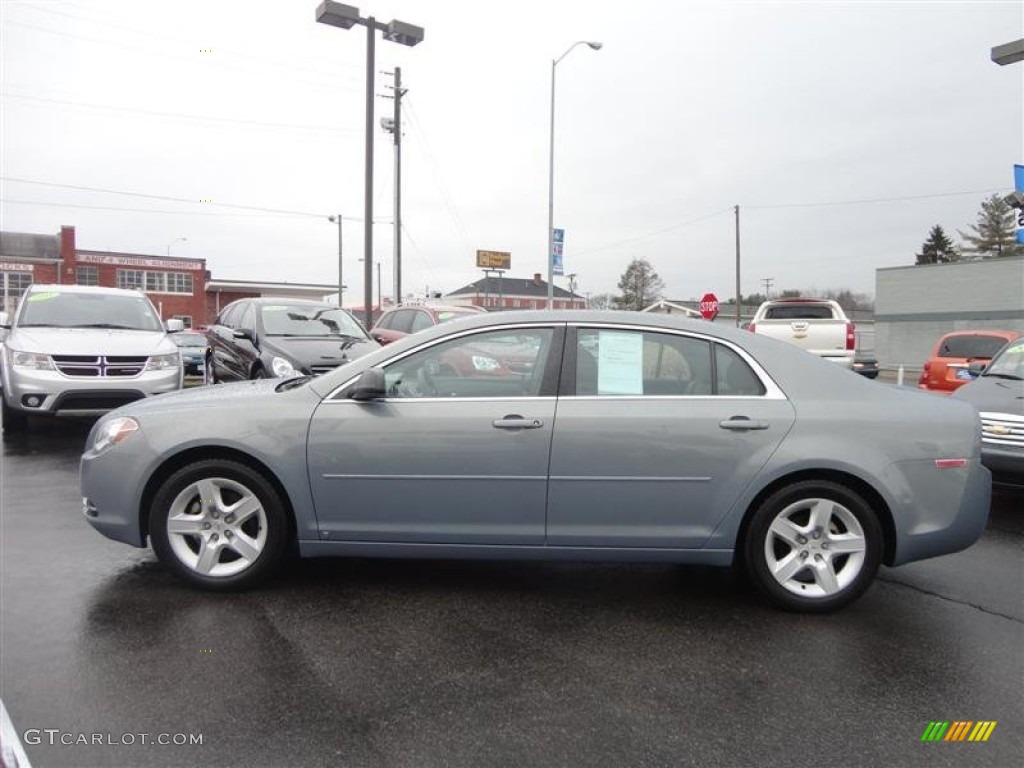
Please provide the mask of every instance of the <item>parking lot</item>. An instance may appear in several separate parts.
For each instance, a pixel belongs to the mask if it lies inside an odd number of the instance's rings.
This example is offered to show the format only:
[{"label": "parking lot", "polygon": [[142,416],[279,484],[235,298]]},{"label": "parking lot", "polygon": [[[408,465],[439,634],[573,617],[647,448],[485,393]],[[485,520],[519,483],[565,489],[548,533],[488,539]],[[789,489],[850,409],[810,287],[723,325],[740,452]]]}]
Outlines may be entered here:
[{"label": "parking lot", "polygon": [[[312,765],[382,766],[551,764],[572,765],[1016,765],[1024,752],[1022,564],[1024,533],[1020,496],[997,494],[984,538],[964,553],[884,571],[865,598],[833,616],[799,616],[771,609],[729,572],[697,567],[348,560],[298,563],[265,590],[216,596],[185,589],[148,552],[109,542],[81,520],[76,465],[89,422],[39,423],[28,435],[4,439],[2,461],[2,698],[35,766]],[[934,720],[993,720],[999,723],[986,743],[921,743],[922,732]]]}]

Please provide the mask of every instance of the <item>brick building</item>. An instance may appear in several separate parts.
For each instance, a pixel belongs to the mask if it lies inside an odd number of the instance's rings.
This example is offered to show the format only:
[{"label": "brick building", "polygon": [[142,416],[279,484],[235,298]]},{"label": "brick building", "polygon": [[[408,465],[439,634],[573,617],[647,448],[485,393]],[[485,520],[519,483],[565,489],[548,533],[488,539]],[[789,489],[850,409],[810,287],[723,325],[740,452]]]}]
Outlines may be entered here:
[{"label": "brick building", "polygon": [[[443,296],[446,302],[455,305],[470,305],[495,310],[542,309],[547,308],[547,282],[543,280],[540,273],[535,273],[532,279],[496,277],[485,277]],[[587,304],[586,299],[559,287],[553,286],[553,309],[585,309]]]},{"label": "brick building", "polygon": [[188,327],[204,324],[206,315],[206,284],[209,278],[204,260],[87,250],[80,250],[76,247],[74,226],[62,226],[59,235],[0,232],[0,310],[13,312],[22,294],[33,283],[66,283],[135,289],[144,291],[159,311],[162,319],[179,318]]}]

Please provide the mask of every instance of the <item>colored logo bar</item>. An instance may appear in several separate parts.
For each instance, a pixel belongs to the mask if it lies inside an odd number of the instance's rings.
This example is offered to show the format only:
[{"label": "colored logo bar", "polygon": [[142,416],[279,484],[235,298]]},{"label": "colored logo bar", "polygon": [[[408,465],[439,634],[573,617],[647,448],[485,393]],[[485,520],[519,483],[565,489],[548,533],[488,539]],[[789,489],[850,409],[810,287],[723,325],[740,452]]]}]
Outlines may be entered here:
[{"label": "colored logo bar", "polygon": [[930,721],[921,737],[921,742],[954,741],[964,741],[979,742],[988,741],[998,721]]}]

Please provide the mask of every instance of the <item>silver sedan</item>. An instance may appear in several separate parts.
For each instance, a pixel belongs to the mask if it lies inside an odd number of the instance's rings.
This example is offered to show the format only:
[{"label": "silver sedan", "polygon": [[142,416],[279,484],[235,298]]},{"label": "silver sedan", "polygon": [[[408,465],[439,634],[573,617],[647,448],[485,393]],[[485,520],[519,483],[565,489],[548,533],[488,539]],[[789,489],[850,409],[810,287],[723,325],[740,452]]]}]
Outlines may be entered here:
[{"label": "silver sedan", "polygon": [[787,610],[828,611],[854,600],[868,588],[880,564],[896,565],[964,549],[979,538],[987,521],[991,480],[981,463],[979,418],[969,404],[870,381],[783,342],[707,323],[648,314],[580,312],[493,313],[445,324],[387,346],[319,378],[295,378],[215,386],[147,399],[110,413],[94,425],[80,466],[84,516],[103,535],[142,548],[148,539],[162,563],[192,584],[212,590],[248,587],[270,575],[292,549],[304,556],[560,559],[741,565],[767,597]]}]

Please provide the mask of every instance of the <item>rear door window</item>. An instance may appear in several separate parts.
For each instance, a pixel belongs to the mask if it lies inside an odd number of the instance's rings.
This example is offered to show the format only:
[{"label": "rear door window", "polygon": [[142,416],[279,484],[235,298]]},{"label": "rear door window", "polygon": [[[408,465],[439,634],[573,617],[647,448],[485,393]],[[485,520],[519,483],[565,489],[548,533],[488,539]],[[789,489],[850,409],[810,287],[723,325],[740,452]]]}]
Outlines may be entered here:
[{"label": "rear door window", "polygon": [[798,320],[803,319],[833,319],[833,311],[831,306],[818,304],[794,304],[790,305],[778,305],[766,308],[764,319]]},{"label": "rear door window", "polygon": [[952,336],[947,338],[941,343],[938,356],[946,358],[991,358],[1006,344],[1006,340],[1003,336],[981,335],[968,335],[966,336]]}]

